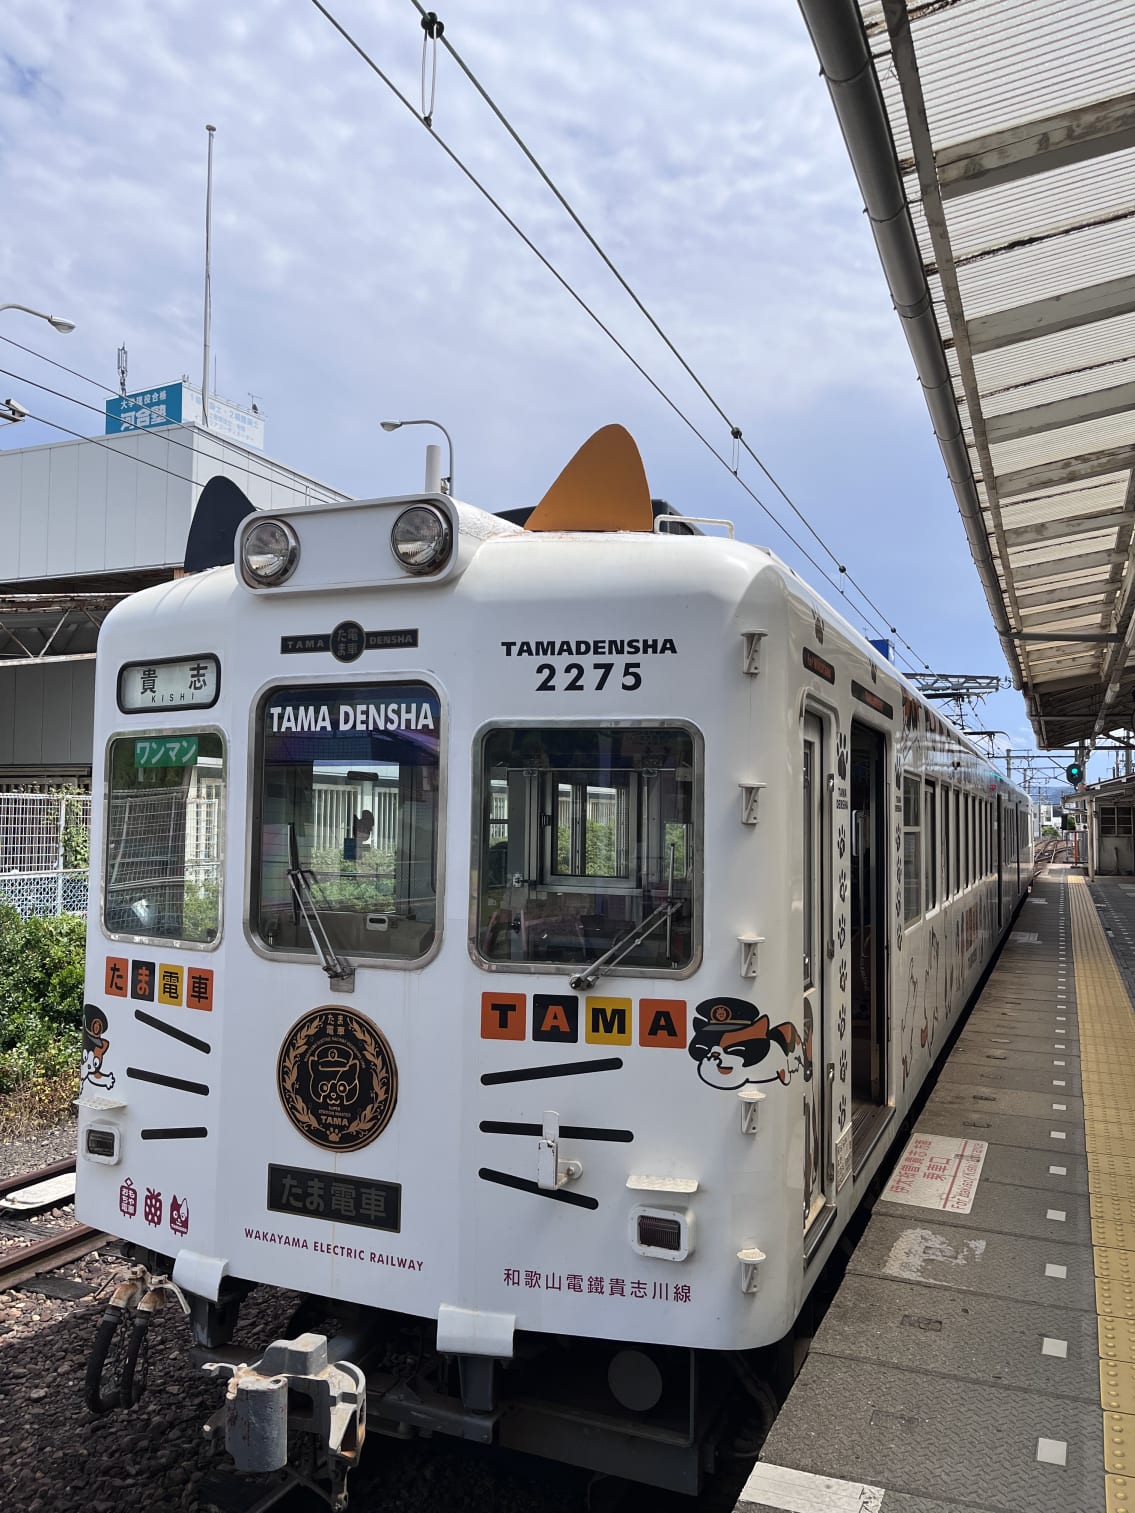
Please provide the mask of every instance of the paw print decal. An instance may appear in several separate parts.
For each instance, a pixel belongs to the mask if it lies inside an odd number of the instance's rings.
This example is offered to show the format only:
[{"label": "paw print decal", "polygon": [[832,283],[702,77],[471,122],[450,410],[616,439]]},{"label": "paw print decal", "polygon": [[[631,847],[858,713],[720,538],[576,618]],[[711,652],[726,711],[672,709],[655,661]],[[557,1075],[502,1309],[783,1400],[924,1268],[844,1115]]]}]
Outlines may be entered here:
[{"label": "paw print decal", "polygon": [[841,951],[845,948],[847,936],[846,923],[844,918],[841,914],[837,934],[837,941]]},{"label": "paw print decal", "polygon": [[842,903],[846,902],[848,889],[848,876],[846,870],[841,869],[839,877],[839,883],[838,887],[839,893],[839,898]]},{"label": "paw print decal", "polygon": [[848,1065],[848,1057],[846,1049],[841,1052],[840,1059],[839,1074],[841,1083],[845,1083],[847,1079]]},{"label": "paw print decal", "polygon": [[839,858],[842,860],[845,856],[847,844],[845,827],[841,825],[839,829],[837,840],[837,850]]},{"label": "paw print decal", "polygon": [[848,737],[844,732],[837,735],[837,755],[836,762],[838,779],[842,782],[847,780],[848,760]]},{"label": "paw print decal", "polygon": [[840,1039],[843,1039],[846,1033],[847,1023],[847,1014],[846,1007],[841,1005],[837,1023],[837,1032]]},{"label": "paw print decal", "polygon": [[847,1102],[846,1095],[841,1095],[838,1111],[838,1126],[841,1132],[846,1124],[847,1110]]},{"label": "paw print decal", "polygon": [[[846,992],[848,979],[848,965],[846,957],[840,959],[839,971],[839,984],[841,993]],[[842,1027],[839,1034],[843,1034]]]}]

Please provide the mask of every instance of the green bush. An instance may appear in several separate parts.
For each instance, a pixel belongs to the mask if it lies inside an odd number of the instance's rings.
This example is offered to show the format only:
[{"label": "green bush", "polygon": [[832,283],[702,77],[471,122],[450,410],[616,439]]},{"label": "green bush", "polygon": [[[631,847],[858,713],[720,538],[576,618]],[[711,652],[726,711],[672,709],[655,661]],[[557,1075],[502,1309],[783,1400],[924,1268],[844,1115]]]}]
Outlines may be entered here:
[{"label": "green bush", "polygon": [[22,920],[15,908],[0,904],[0,1092],[8,1093],[29,1078],[55,1078],[77,1070],[80,1055],[84,969],[85,922],[76,916]]}]

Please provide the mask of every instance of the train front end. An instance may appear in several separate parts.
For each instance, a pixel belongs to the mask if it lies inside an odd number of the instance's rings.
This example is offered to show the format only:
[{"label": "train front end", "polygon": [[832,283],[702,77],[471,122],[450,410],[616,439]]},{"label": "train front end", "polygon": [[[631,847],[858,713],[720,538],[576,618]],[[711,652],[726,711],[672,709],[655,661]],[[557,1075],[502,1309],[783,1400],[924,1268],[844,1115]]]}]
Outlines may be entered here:
[{"label": "train front end", "polygon": [[[785,620],[784,574],[763,554],[725,540],[640,533],[528,531],[439,496],[303,508],[245,520],[234,564],[138,594],[109,616],[100,642],[95,761],[104,785],[91,837],[99,903],[89,922],[78,1207],[83,1221],[125,1237],[146,1272],[123,1306],[153,1284],[185,1301],[196,1343],[226,1379],[228,1447],[243,1470],[282,1466],[297,1427],[316,1434],[336,1497],[369,1424],[400,1433],[439,1429],[694,1492],[712,1459],[712,1432],[753,1383],[720,1363],[782,1339],[799,1304],[804,1170],[801,1092],[812,1071],[797,1006],[798,956],[780,944],[800,931],[796,817],[776,795],[793,715],[769,643]],[[252,1358],[240,1352],[239,1304],[255,1284],[292,1290],[309,1300],[308,1319],[334,1320]]]}]

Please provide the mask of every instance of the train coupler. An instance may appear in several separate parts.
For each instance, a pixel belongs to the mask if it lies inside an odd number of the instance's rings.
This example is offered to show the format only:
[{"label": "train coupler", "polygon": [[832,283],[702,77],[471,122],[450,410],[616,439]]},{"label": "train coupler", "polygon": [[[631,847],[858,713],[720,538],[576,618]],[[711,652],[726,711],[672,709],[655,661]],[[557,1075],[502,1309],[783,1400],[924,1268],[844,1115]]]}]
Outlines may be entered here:
[{"label": "train coupler", "polygon": [[[347,1506],[347,1476],[359,1460],[366,1427],[366,1377],[359,1367],[348,1361],[329,1362],[327,1336],[307,1332],[294,1338],[271,1342],[257,1361],[245,1365],[213,1360],[203,1365],[205,1371],[227,1381],[225,1405],[206,1426],[207,1435],[224,1428],[225,1446],[239,1472],[263,1474],[291,1467],[305,1484],[320,1492],[337,1512]],[[289,1432],[293,1437],[293,1454],[289,1456]],[[320,1469],[326,1473],[327,1485],[319,1479]]]}]

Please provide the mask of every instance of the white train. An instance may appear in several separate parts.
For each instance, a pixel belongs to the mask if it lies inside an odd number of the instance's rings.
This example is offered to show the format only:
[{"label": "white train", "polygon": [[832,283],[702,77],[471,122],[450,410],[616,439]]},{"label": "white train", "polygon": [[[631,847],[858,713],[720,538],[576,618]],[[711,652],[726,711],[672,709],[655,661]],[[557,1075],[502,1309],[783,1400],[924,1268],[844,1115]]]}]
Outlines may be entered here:
[{"label": "white train", "polygon": [[[228,1384],[217,1422],[242,1470],[282,1468],[300,1437],[338,1506],[367,1428],[448,1432],[692,1492],[702,1484],[731,1401],[749,1390],[761,1402],[811,1290],[1009,922],[1032,874],[1028,800],[773,554],[654,513],[633,441],[613,426],[588,443],[524,525],[478,511],[440,492],[247,516],[237,532],[235,561],[132,596],[106,619],[99,646],[92,867],[77,1208],[82,1220],[126,1239],[141,1268],[114,1296],[87,1379],[92,1407],[134,1401],[148,1312],[172,1290],[184,1299],[196,1348]],[[240,1343],[239,1303],[255,1285],[295,1290],[342,1323],[333,1339],[301,1330],[255,1359]]]}]

